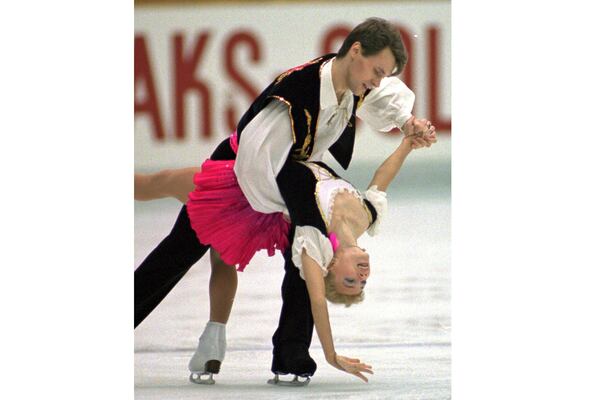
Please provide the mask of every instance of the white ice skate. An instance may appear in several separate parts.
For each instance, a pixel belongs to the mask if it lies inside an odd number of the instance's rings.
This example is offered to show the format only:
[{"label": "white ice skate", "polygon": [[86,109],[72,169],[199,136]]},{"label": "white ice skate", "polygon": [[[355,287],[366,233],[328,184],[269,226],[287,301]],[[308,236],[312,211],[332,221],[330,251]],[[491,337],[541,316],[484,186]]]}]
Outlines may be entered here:
[{"label": "white ice skate", "polygon": [[[198,384],[214,384],[213,374],[218,374],[226,351],[226,340],[225,329],[226,325],[221,323],[209,321],[199,339],[198,346],[187,367],[191,373],[189,379],[192,382]],[[202,377],[208,375],[207,379]]]},{"label": "white ice skate", "polygon": [[281,380],[280,381],[279,374],[275,374],[274,379],[270,379],[266,382],[269,384],[280,386],[291,386],[296,387],[307,386],[310,382],[311,378],[307,376],[304,380],[299,380],[299,376],[297,375],[294,376],[293,380],[289,381]]}]

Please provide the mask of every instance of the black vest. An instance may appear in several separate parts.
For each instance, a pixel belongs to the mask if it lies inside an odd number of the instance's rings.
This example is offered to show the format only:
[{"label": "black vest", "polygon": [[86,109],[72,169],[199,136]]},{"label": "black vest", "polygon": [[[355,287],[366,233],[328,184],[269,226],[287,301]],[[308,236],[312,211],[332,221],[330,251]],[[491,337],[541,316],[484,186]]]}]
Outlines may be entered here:
[{"label": "black vest", "polygon": [[[325,61],[335,57],[335,54],[328,54],[297,67],[291,69],[278,76],[261,94],[253,103],[240,120],[237,127],[238,140],[247,124],[274,99],[287,105],[292,126],[293,144],[288,158],[300,161],[308,160],[314,149],[315,134],[320,108],[320,70]],[[351,117],[348,124],[340,137],[328,150],[343,168],[347,169],[351,159],[353,150],[355,133],[355,115],[357,107],[362,99],[354,95],[354,103]]]},{"label": "black vest", "polygon": [[[312,226],[318,229],[323,235],[327,236],[327,230],[325,220],[319,208],[315,190],[318,181],[311,169],[305,165],[288,158],[277,177],[277,182],[280,192],[288,210],[291,220],[295,226]],[[339,177],[334,171],[323,163],[317,163],[321,166],[327,169],[333,176]],[[294,238],[290,238],[290,243],[293,239]]]},{"label": "black vest", "polygon": [[[327,230],[324,212],[326,211],[319,208],[316,190],[316,185],[318,181],[311,169],[305,165],[294,160],[287,159],[276,179],[280,192],[288,210],[293,226],[311,226],[316,228],[325,236],[327,236]],[[366,199],[364,199],[365,203],[371,214],[373,223],[377,217],[377,213],[373,205]],[[324,163],[320,162],[314,162],[329,171],[335,178],[340,178],[336,172]],[[290,244],[293,240],[293,232],[290,238]]]}]

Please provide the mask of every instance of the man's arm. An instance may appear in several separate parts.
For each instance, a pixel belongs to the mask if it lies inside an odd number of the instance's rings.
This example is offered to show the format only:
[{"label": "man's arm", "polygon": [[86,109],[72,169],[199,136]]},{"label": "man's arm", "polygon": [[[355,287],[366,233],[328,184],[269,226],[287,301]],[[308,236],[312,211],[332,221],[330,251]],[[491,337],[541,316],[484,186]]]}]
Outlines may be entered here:
[{"label": "man's arm", "polygon": [[[409,136],[416,133],[413,124],[414,117],[412,111],[415,99],[415,95],[401,80],[396,77],[389,77],[382,80],[380,86],[374,89],[365,97],[363,102],[358,108],[356,113],[357,117],[366,122],[374,131],[387,132],[396,127],[400,129],[404,135]],[[421,138],[414,141],[413,148],[428,147],[437,141],[434,128],[433,132],[427,135],[422,135]]]},{"label": "man's arm", "polygon": [[379,87],[373,89],[364,99],[357,109],[356,116],[368,124],[374,131],[387,132],[395,128],[401,128],[412,115],[412,111],[415,100],[415,94],[401,80],[396,77],[391,77],[382,79]]}]

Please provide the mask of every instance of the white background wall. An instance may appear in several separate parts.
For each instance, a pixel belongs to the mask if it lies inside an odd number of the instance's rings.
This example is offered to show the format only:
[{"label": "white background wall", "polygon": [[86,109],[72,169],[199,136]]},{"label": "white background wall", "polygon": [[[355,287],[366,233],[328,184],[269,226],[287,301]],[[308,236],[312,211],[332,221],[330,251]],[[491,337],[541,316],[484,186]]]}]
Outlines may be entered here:
[{"label": "white background wall", "polygon": [[[432,1],[428,2],[336,2],[327,4],[307,2],[284,4],[262,4],[151,6],[135,7],[136,53],[140,55],[139,43],[144,42],[150,72],[155,91],[164,138],[159,140],[148,112],[135,112],[135,167],[137,171],[197,164],[209,155],[216,144],[230,133],[231,129],[226,117],[228,107],[234,110],[231,119],[236,122],[253,100],[253,96],[242,89],[227,70],[227,45],[236,33],[245,32],[251,37],[258,49],[257,61],[251,60],[251,49],[247,42],[238,42],[231,52],[234,68],[258,93],[280,72],[323,54],[327,34],[339,27],[351,28],[370,16],[384,17],[402,29],[409,38],[410,58],[407,68],[412,70],[411,87],[417,95],[414,114],[432,119],[443,135],[450,132],[450,2]],[[185,126],[182,138],[176,138],[175,35],[182,37],[184,58],[191,61],[194,49],[204,35],[207,39],[196,64],[192,64],[194,78],[206,85],[210,94],[211,109],[209,115],[211,128],[206,138],[206,118],[201,111],[203,101],[198,92],[190,91],[184,96]],[[355,159],[379,157],[374,149],[388,147],[386,139],[380,134],[369,135],[370,152],[357,152]],[[135,95],[138,103],[148,102],[148,80],[136,79]],[[436,56],[436,79],[430,69],[430,30],[437,31],[438,43],[432,50]],[[433,116],[430,89],[435,88],[437,111]],[[329,47],[336,52],[342,40],[334,40]],[[407,78],[406,71],[400,78]],[[359,137],[364,129],[359,129]]]}]

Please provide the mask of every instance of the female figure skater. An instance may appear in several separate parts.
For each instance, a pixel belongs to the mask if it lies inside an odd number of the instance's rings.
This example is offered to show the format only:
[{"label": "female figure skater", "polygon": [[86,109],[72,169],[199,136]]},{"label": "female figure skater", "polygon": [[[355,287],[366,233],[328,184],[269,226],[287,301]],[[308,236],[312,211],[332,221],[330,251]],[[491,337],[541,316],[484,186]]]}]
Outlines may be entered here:
[{"label": "female figure skater", "polygon": [[[421,147],[421,135],[435,135],[435,130],[426,120],[414,120],[413,125],[421,134],[407,135],[393,154],[377,169],[369,189],[363,195],[323,163],[287,160],[276,179],[291,220],[291,261],[305,281],[310,300],[311,324],[313,319],[327,361],[335,367],[367,381],[363,373],[372,373],[371,366],[354,359],[335,354],[325,298],[334,303],[352,304],[362,301],[364,287],[370,272],[369,255],[357,245],[357,238],[366,231],[374,235],[387,207],[385,191],[413,147]],[[192,227],[201,243],[210,244],[212,271],[210,287],[211,317],[189,366],[192,380],[197,383],[213,383],[212,373],[217,373],[225,351],[224,325],[230,313],[237,282],[233,264],[237,263],[242,271],[258,247],[273,250],[287,247],[286,239],[287,223],[281,214],[259,215],[247,205],[239,205],[243,195],[226,171],[232,168],[233,161],[209,161],[202,166],[202,173],[195,174],[196,189],[190,193],[187,205]],[[190,188],[191,177],[197,170],[189,168],[162,172],[152,175],[136,175],[136,199],[141,200],[169,196],[185,201],[185,194]],[[242,229],[236,233],[232,235],[232,228],[236,224]],[[235,152],[235,136],[228,143]],[[212,376],[207,381],[200,378],[206,372]],[[272,383],[279,382],[277,374]]]}]

